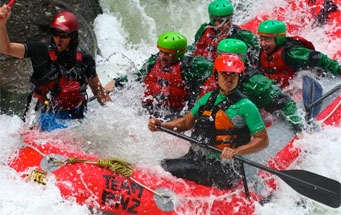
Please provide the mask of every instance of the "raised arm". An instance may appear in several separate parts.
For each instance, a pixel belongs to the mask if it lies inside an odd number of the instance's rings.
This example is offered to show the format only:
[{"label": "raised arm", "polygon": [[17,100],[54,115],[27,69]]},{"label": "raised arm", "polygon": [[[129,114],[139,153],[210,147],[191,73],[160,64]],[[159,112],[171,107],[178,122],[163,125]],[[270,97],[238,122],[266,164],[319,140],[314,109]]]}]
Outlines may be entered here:
[{"label": "raised arm", "polygon": [[12,8],[5,4],[0,8],[0,53],[1,53],[12,56],[18,58],[23,58],[25,53],[25,47],[23,44],[10,42],[9,37],[7,32],[7,28],[6,26],[7,22],[11,15],[11,9]]}]

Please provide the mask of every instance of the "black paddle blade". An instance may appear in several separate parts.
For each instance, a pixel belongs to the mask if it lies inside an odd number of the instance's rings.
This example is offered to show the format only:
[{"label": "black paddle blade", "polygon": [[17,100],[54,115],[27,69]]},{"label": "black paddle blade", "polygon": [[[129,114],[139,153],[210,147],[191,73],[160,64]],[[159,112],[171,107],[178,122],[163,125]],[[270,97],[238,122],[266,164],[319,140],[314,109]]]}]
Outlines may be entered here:
[{"label": "black paddle blade", "polygon": [[279,177],[295,190],[299,193],[307,197],[326,205],[331,207],[336,208],[340,207],[341,203],[341,185],[338,181],[304,170],[284,170],[280,172],[285,174],[277,174]]},{"label": "black paddle blade", "polygon": [[320,98],[321,98],[323,93],[323,89],[321,85],[316,81],[312,78],[308,76],[304,76],[303,79],[303,84],[302,93],[304,105],[306,109],[310,109],[311,110],[306,110],[311,113],[313,118],[317,116],[319,113],[321,109],[321,103],[315,104],[317,105],[311,106],[311,105]]}]

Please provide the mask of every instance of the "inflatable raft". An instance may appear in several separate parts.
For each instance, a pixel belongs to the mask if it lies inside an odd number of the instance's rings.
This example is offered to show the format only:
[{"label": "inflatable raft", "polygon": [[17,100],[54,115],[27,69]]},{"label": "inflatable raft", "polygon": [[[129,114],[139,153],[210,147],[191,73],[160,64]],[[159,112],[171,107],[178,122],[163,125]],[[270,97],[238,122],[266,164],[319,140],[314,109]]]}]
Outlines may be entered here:
[{"label": "inflatable raft", "polygon": [[[24,144],[9,160],[8,164],[25,178],[42,184],[55,183],[60,190],[62,196],[66,199],[73,199],[80,204],[85,204],[95,212],[105,212],[109,214],[187,214],[191,213],[196,214],[242,214],[246,215],[254,213],[256,203],[267,197],[250,190],[250,198],[247,198],[242,183],[232,189],[226,190],[220,190],[213,187],[202,186],[186,180],[173,177],[164,171],[160,175],[160,170],[156,171],[151,168],[133,167],[123,161],[116,159],[101,159],[94,155],[87,154],[80,149],[73,146],[72,141],[36,131],[30,131],[22,135]],[[295,147],[295,138],[267,163],[268,167],[280,170],[285,170],[300,156],[300,149]],[[337,96],[316,118],[326,125],[338,126],[341,122],[341,96]],[[268,172],[260,171],[259,175],[263,178],[269,191],[275,191],[277,187],[275,178]]]},{"label": "inflatable raft", "polygon": [[[43,186],[47,183],[54,183],[60,190],[62,196],[66,199],[74,200],[81,205],[87,205],[94,213],[115,214],[156,214],[161,215],[182,214],[249,215],[253,214],[255,210],[255,204],[268,197],[250,190],[250,197],[246,199],[246,194],[242,183],[232,189],[226,190],[220,190],[213,187],[202,186],[186,180],[176,178],[165,172],[161,172],[152,168],[134,167],[123,161],[114,158],[102,159],[95,155],[87,154],[81,149],[73,147],[72,140],[64,139],[60,137],[51,136],[47,133],[30,131],[22,135],[24,146],[17,151],[8,161],[8,165],[21,174],[23,178],[39,183]],[[294,34],[309,19],[316,17],[322,9],[323,1],[316,0],[314,7],[309,6],[309,1],[300,1],[288,1],[287,6],[274,9],[273,13],[260,16],[242,26],[255,32],[259,23],[266,18],[277,18],[284,21],[283,14],[288,8],[301,9],[308,7],[310,12],[301,16],[301,22],[295,16],[295,22],[288,22],[288,31]],[[295,146],[296,137],[294,138],[266,164],[270,168],[278,170],[286,170],[300,155],[301,150]],[[341,96],[338,96],[315,118],[324,125],[339,126],[341,122]],[[262,170],[258,173],[264,180],[268,193],[275,192],[277,188],[276,179],[271,173]],[[340,11],[328,13],[329,17],[326,24],[331,25],[335,22],[340,23]],[[340,29],[330,32],[330,36],[341,36]],[[300,26],[294,23],[301,23]]]},{"label": "inflatable raft", "polygon": [[246,199],[242,184],[230,190],[221,190],[196,184],[192,182],[175,178],[166,172],[157,174],[153,169],[135,167],[131,172],[124,162],[116,159],[101,160],[96,156],[87,154],[78,149],[70,149],[68,141],[64,142],[58,138],[31,132],[23,134],[25,144],[8,162],[10,166],[20,173],[25,178],[44,184],[54,182],[65,199],[74,199],[80,204],[87,204],[92,210],[106,212],[110,214],[188,214],[189,209],[195,214],[200,214],[200,210],[205,214],[227,214],[236,214],[232,211],[239,211],[245,214],[252,214],[254,209],[253,202],[261,198],[251,191],[251,199]]}]

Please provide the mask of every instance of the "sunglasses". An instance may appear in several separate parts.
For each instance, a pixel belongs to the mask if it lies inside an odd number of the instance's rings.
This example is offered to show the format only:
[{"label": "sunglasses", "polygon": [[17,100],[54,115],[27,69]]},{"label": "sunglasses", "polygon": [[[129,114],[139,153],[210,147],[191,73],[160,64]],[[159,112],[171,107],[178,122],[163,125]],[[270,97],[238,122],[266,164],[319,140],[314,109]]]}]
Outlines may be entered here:
[{"label": "sunglasses", "polygon": [[71,36],[71,34],[70,33],[54,30],[52,30],[52,35],[55,37],[66,38],[70,38]]}]

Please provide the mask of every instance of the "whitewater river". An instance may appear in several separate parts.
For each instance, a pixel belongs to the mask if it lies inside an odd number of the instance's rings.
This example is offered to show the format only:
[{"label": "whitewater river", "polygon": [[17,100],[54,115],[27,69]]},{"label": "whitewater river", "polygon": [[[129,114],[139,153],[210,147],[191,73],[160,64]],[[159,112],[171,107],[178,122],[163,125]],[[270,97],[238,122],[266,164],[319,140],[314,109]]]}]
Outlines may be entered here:
[{"label": "whitewater river", "polygon": [[[99,51],[96,57],[98,73],[103,84],[113,78],[122,74],[131,75],[131,72],[139,68],[150,55],[157,52],[156,45],[157,38],[162,32],[172,30],[181,31],[188,39],[189,43],[193,43],[194,35],[201,23],[208,21],[207,6],[210,1],[206,0],[100,0],[104,13],[98,16],[93,24],[98,42]],[[112,94],[113,102],[103,107],[99,106],[96,101],[90,103],[86,119],[81,123],[75,122],[70,124],[70,128],[62,131],[55,131],[51,135],[64,135],[73,139],[75,144],[90,153],[94,153],[101,157],[116,157],[140,165],[157,166],[161,159],[182,156],[188,148],[188,143],[175,137],[161,132],[151,133],[147,128],[148,116],[144,115],[139,101],[143,91],[141,86],[130,82],[128,87]],[[64,200],[61,196],[59,190],[53,183],[48,183],[45,187],[35,183],[27,183],[13,170],[7,166],[7,160],[21,144],[20,133],[27,129],[18,116],[0,115],[0,136],[1,140],[0,165],[0,215],[38,215],[42,214],[61,215],[90,214],[86,206],[80,206],[72,200]],[[303,138],[297,142],[305,153],[291,168],[298,169],[304,169],[336,180],[341,181],[341,128],[327,127],[320,132],[316,132],[311,134],[305,133]],[[334,209],[304,197],[279,180],[280,188],[270,203],[263,205],[256,205],[256,214],[263,215],[281,214],[282,215],[341,214],[341,208]],[[270,139],[270,147],[258,155],[248,157],[263,164],[294,136],[279,118],[274,126],[269,129]],[[270,11],[273,7],[283,4],[284,0],[271,3],[267,0],[238,0],[232,2],[238,9],[235,14],[234,19],[235,23],[240,24],[259,13]],[[314,42],[317,49],[326,53],[331,56],[335,53],[335,45],[328,43],[324,36],[324,29],[302,29],[301,35]],[[340,83],[340,79],[320,81],[326,91]],[[257,170],[247,166],[248,177],[252,179],[253,175]],[[301,82],[298,78],[293,85],[297,87],[301,87]],[[303,113],[302,106],[299,102],[300,109]],[[189,210],[187,214],[194,214]]]}]

